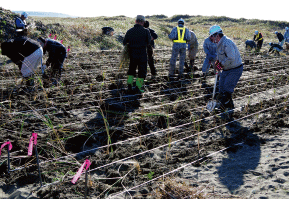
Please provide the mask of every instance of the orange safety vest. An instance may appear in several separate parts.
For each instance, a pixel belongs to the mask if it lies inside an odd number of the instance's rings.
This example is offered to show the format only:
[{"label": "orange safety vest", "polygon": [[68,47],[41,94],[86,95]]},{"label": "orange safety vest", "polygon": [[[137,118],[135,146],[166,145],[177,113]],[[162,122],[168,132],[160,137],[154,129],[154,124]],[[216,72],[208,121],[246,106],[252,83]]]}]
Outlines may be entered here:
[{"label": "orange safety vest", "polygon": [[[174,43],[186,43],[186,41],[184,39],[185,33],[185,29],[186,31],[185,27],[177,27],[178,39],[179,40],[173,40]],[[180,34],[180,30],[182,30],[182,35]]]}]

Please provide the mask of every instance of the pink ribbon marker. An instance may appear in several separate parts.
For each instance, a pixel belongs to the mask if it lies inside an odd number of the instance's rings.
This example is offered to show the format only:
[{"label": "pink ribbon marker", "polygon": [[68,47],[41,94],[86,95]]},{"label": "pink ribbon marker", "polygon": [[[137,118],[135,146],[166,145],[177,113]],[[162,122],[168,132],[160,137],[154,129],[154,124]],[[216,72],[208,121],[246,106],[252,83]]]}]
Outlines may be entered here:
[{"label": "pink ribbon marker", "polygon": [[5,143],[1,145],[0,150],[0,155],[1,157],[1,152],[3,148],[7,145],[9,145],[9,148],[8,148],[10,152],[12,148],[12,145],[10,141],[7,142],[5,142]]},{"label": "pink ribbon marker", "polygon": [[86,159],[85,161],[79,169],[75,176],[73,178],[71,182],[74,184],[75,184],[81,175],[86,164],[86,171],[88,169],[91,164],[90,160]]},{"label": "pink ribbon marker", "polygon": [[71,51],[70,50],[70,46],[68,46],[67,52]]},{"label": "pink ribbon marker", "polygon": [[50,39],[52,35],[52,34],[50,32],[49,37]]},{"label": "pink ribbon marker", "polygon": [[28,156],[31,156],[32,154],[33,149],[33,145],[37,145],[37,133],[32,133],[32,137],[30,138],[28,150]]},{"label": "pink ribbon marker", "polygon": [[57,38],[57,35],[55,34],[54,40],[58,39]]},{"label": "pink ribbon marker", "polygon": [[63,40],[61,40],[60,43],[63,44]]}]

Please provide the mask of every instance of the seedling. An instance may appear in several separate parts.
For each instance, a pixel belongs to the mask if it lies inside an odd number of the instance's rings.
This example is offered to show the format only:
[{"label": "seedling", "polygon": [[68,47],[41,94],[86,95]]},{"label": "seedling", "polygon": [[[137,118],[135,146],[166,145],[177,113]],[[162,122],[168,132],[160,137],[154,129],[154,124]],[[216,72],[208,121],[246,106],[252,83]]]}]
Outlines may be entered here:
[{"label": "seedling", "polygon": [[153,178],[154,173],[155,172],[151,171],[147,174],[147,178],[150,180],[154,179]]}]

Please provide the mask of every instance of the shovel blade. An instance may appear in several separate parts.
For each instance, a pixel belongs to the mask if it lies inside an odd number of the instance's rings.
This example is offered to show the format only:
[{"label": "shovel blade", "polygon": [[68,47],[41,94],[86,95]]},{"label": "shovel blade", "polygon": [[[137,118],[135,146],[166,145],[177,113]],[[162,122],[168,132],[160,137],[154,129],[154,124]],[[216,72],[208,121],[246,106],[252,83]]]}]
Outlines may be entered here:
[{"label": "shovel blade", "polygon": [[217,104],[217,102],[215,101],[209,101],[207,105],[207,110],[210,112],[212,112],[215,108]]}]

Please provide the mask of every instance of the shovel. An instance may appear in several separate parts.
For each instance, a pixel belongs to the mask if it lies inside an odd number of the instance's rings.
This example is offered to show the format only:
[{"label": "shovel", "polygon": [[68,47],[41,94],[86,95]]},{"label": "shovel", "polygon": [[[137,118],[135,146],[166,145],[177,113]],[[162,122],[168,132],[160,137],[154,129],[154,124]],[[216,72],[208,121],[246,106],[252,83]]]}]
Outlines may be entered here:
[{"label": "shovel", "polygon": [[215,82],[213,92],[212,100],[208,102],[207,106],[207,110],[210,112],[212,112],[215,108],[217,104],[217,100],[214,100],[216,89],[217,81],[218,77],[218,73],[216,73],[215,80]]}]

